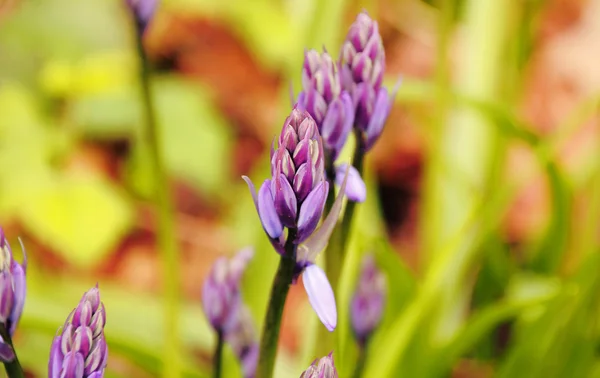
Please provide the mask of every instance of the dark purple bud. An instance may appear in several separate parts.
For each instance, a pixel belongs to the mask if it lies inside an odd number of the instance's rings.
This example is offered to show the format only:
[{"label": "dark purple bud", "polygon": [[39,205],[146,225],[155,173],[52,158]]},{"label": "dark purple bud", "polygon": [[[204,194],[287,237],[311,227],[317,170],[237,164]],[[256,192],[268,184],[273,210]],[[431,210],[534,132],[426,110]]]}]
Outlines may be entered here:
[{"label": "dark purple bud", "polygon": [[297,195],[299,201],[303,202],[310,192],[313,186],[313,179],[312,170],[310,164],[304,162],[298,169],[294,178],[293,188]]},{"label": "dark purple bud", "polygon": [[125,0],[125,3],[135,20],[138,31],[141,35],[144,33],[148,25],[153,17],[157,7],[158,0]]},{"label": "dark purple bud", "polygon": [[240,310],[241,305],[240,286],[242,275],[253,254],[252,250],[247,248],[241,250],[236,256],[230,259],[223,257],[216,260],[209,274],[205,280],[202,290],[202,304],[204,312],[213,328],[218,331],[224,331],[231,326]]},{"label": "dark purple bud", "polygon": [[326,328],[331,332],[337,327],[337,315],[336,304],[334,294],[330,284],[323,270],[315,264],[311,264],[304,268],[302,275],[304,286],[308,296],[310,304],[317,315]]},{"label": "dark purple bud", "polygon": [[329,188],[328,182],[322,181],[307,196],[300,209],[298,220],[297,243],[300,243],[308,238],[316,228],[323,213],[325,202],[328,194]]},{"label": "dark purple bud", "polygon": [[4,325],[11,336],[14,334],[17,325],[20,319],[24,306],[26,291],[26,255],[22,244],[24,258],[22,264],[17,263],[13,256],[12,250],[1,227],[0,228],[0,323]]},{"label": "dark purple bud", "polygon": [[278,179],[274,178],[271,184],[271,190],[274,195],[274,205],[280,220],[283,225],[290,228],[295,227],[296,223],[297,209],[297,200],[296,195],[290,183],[284,175],[280,174]]},{"label": "dark purple bud", "polygon": [[300,378],[338,378],[338,374],[334,364],[332,353],[312,363],[307,370],[303,372]]},{"label": "dark purple bud", "polygon": [[366,186],[359,173],[356,168],[345,163],[335,166],[335,183],[341,187],[347,171],[348,171],[347,183],[345,189],[345,194],[347,198],[351,201],[356,202],[364,202],[366,199]]},{"label": "dark purple bud", "polygon": [[51,348],[48,369],[49,378],[76,377],[86,378],[93,377],[102,377],[107,364],[108,352],[104,334],[105,314],[104,306],[101,301],[98,285],[84,294],[78,305],[69,316],[60,333],[54,338]]},{"label": "dark purple bud", "polygon": [[383,315],[385,301],[386,285],[385,277],[381,271],[377,268],[375,261],[372,255],[368,255],[363,259],[362,270],[358,282],[356,291],[351,302],[351,311],[350,311],[352,327],[358,341],[362,344],[366,343],[368,338],[379,324]]}]

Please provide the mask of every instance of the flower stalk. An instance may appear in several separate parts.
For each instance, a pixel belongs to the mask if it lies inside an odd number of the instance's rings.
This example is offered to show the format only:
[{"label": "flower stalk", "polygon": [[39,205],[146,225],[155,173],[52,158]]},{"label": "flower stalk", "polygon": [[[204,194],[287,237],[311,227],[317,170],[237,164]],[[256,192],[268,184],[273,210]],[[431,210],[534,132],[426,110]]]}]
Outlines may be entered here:
[{"label": "flower stalk", "polygon": [[179,310],[179,289],[180,285],[179,278],[178,248],[174,230],[175,224],[173,215],[167,176],[160,144],[161,137],[156,118],[155,109],[151,93],[151,78],[148,58],[143,43],[143,33],[136,31],[136,46],[140,64],[140,84],[141,88],[145,121],[152,169],[156,186],[154,199],[158,212],[157,216],[158,224],[157,234],[158,244],[161,254],[164,275],[163,282],[165,334],[164,333],[165,350],[163,370],[163,377],[175,378],[179,377],[181,369],[179,361],[180,348],[178,318]]},{"label": "flower stalk", "polygon": [[278,342],[282,316],[288,292],[294,276],[296,264],[296,259],[297,245],[292,241],[295,239],[294,230],[290,228],[285,248],[285,253],[281,256],[278,268],[272,286],[269,305],[266,314],[260,344],[259,358],[256,376],[260,378],[269,378],[273,376],[274,364],[276,356]]},{"label": "flower stalk", "polygon": [[222,358],[224,343],[224,336],[222,330],[217,333],[217,342],[213,358],[213,378],[220,378],[222,373]]},{"label": "flower stalk", "polygon": [[24,373],[19,361],[16,351],[14,349],[12,339],[6,328],[4,324],[0,324],[0,336],[6,345],[13,349],[14,357],[10,362],[4,362],[5,370],[9,378],[24,378]]}]

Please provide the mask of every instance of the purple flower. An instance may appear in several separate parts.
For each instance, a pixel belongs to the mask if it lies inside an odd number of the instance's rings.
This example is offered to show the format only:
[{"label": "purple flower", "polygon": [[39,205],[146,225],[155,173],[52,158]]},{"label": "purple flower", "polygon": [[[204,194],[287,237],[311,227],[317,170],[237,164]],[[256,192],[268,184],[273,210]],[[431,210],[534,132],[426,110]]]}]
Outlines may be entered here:
[{"label": "purple flower", "polygon": [[284,237],[284,227],[293,230],[296,236],[295,242],[300,243],[307,239],[314,231],[322,215],[329,188],[329,185],[325,179],[322,142],[315,122],[308,112],[300,111],[296,106],[284,123],[277,148],[271,150],[271,172],[272,178],[265,180],[256,196],[253,184],[248,178],[244,177],[252,192],[262,225],[278,252],[283,253]]},{"label": "purple flower", "polygon": [[308,369],[301,374],[300,378],[337,378],[338,374],[334,364],[332,353],[318,360],[313,361],[313,362],[308,368]]},{"label": "purple flower", "polygon": [[59,334],[54,338],[51,349],[48,370],[48,378],[66,377],[97,378],[103,377],[107,363],[108,349],[104,334],[104,328],[106,320],[105,306],[101,301],[98,285],[84,294],[77,307],[72,311]]},{"label": "purple flower", "polygon": [[366,12],[361,12],[350,28],[340,54],[340,65],[342,81],[342,88],[351,93],[355,110],[354,126],[361,132],[361,145],[365,152],[370,149],[381,134],[383,127],[391,109],[392,101],[396,91],[390,96],[387,90],[382,85],[385,68],[385,53],[377,22],[370,18]]},{"label": "purple flower", "polygon": [[249,187],[260,219],[264,229],[278,253],[285,254],[284,246],[286,241],[284,233],[285,226],[296,234],[293,242],[297,245],[296,256],[296,268],[294,281],[303,274],[305,286],[311,305],[325,326],[331,331],[336,328],[337,316],[333,292],[325,275],[319,267],[314,264],[316,257],[326,246],[340,214],[348,176],[348,168],[341,185],[340,192],[333,204],[331,210],[317,230],[317,225],[321,218],[329,188],[324,174],[323,150],[317,127],[311,116],[305,111],[300,111],[296,106],[286,121],[279,139],[278,149],[273,149],[271,155],[271,166],[272,180],[266,180],[257,194],[252,181],[247,177],[243,176]]},{"label": "purple flower", "polygon": [[369,337],[380,322],[383,315],[385,301],[386,285],[385,277],[381,271],[377,268],[375,261],[372,255],[368,255],[363,258],[362,269],[356,291],[351,302],[351,312],[350,310],[352,328],[359,342],[364,345]]},{"label": "purple flower", "polygon": [[234,316],[230,326],[224,333],[224,339],[230,346],[240,362],[244,378],[254,378],[258,361],[259,349],[255,326],[248,308],[244,306],[240,306],[238,310]]},{"label": "purple flower", "polygon": [[125,3],[135,20],[139,33],[143,35],[155,12],[158,4],[158,0],[125,0]]},{"label": "purple flower", "polygon": [[222,257],[216,260],[209,274],[204,283],[202,291],[202,303],[204,311],[210,323],[214,329],[220,332],[225,331],[230,326],[239,310],[241,305],[240,288],[240,282],[243,273],[253,254],[252,248],[245,248],[236,254],[233,258],[229,259]]},{"label": "purple flower", "polygon": [[354,108],[350,94],[341,88],[341,79],[336,65],[327,52],[319,53],[314,50],[307,50],[305,54],[305,58],[302,73],[303,90],[298,97],[298,103],[301,108],[307,110],[314,119],[322,136],[325,148],[329,153],[329,158],[333,162],[343,147],[351,130],[354,119]]},{"label": "purple flower", "polygon": [[25,251],[22,245],[23,253],[23,263],[19,264],[14,259],[12,250],[1,227],[0,228],[0,322],[8,331],[10,336],[13,336],[23,311],[26,294],[26,269],[27,263]]}]

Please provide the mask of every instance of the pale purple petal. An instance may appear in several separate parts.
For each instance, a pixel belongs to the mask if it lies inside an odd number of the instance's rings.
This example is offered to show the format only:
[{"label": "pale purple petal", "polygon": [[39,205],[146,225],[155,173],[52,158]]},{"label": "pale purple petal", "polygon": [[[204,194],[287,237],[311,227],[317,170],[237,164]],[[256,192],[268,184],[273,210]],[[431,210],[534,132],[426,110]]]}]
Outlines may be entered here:
[{"label": "pale purple petal", "polygon": [[274,197],[274,206],[280,220],[283,225],[289,228],[295,227],[296,223],[297,209],[297,202],[296,195],[290,183],[284,174],[280,173],[278,180],[276,177],[271,183],[271,191]]},{"label": "pale purple petal", "polygon": [[382,87],[378,92],[375,104],[368,124],[366,130],[366,150],[370,149],[381,134],[384,125],[389,115],[391,108],[391,102],[386,88]]},{"label": "pale purple petal", "polygon": [[302,274],[304,286],[308,296],[310,304],[321,321],[330,332],[336,328],[337,322],[337,315],[336,304],[334,294],[329,282],[323,270],[316,265],[313,264],[306,267]]},{"label": "pale purple petal", "polygon": [[366,199],[366,186],[359,173],[356,168],[348,164],[344,163],[336,166],[335,171],[336,172],[335,181],[337,185],[341,185],[343,183],[347,170],[348,174],[347,182],[345,190],[345,194],[350,201],[357,202],[364,202]]},{"label": "pale purple petal", "polygon": [[272,238],[276,239],[283,233],[283,227],[276,210],[270,186],[270,180],[265,180],[258,193],[258,211],[261,222],[267,234]]}]

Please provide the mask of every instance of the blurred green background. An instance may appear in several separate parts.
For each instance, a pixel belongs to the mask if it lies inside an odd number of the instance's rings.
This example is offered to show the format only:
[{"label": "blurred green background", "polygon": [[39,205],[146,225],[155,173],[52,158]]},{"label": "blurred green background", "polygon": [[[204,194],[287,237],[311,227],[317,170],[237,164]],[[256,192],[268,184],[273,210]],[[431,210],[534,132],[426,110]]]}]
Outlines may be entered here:
[{"label": "blurred green background", "polygon": [[[389,295],[385,319],[369,348],[366,377],[600,377],[600,264],[598,232],[600,213],[600,0],[463,0],[457,1],[377,0],[163,0],[145,38],[154,74],[153,85],[167,169],[175,207],[176,233],[180,248],[183,309],[180,315],[186,377],[210,376],[210,356],[214,340],[200,307],[201,284],[214,258],[252,244],[258,250],[244,281],[244,296],[260,326],[277,258],[264,236],[241,174],[257,179],[266,175],[268,147],[290,109],[289,85],[298,93],[304,48],[325,47],[335,57],[349,25],[363,8],[378,20],[386,51],[388,86],[402,76],[403,83],[383,135],[367,160],[368,201],[360,209],[337,295],[340,320],[334,357],[341,377],[350,376],[357,353],[348,324],[348,305],[362,253],[373,251],[388,276]],[[155,245],[156,215],[150,198],[154,184],[142,131],[142,113],[132,27],[121,0],[0,0],[0,222],[14,248],[22,237],[29,258],[28,297],[15,341],[19,356],[31,376],[45,376],[51,340],[83,292],[98,282],[107,308],[110,377],[149,377],[159,375],[164,352],[161,301],[161,264]],[[316,321],[301,287],[293,287],[287,302],[276,377],[297,377],[313,358]],[[226,349],[227,376],[239,376],[232,354]]]}]

